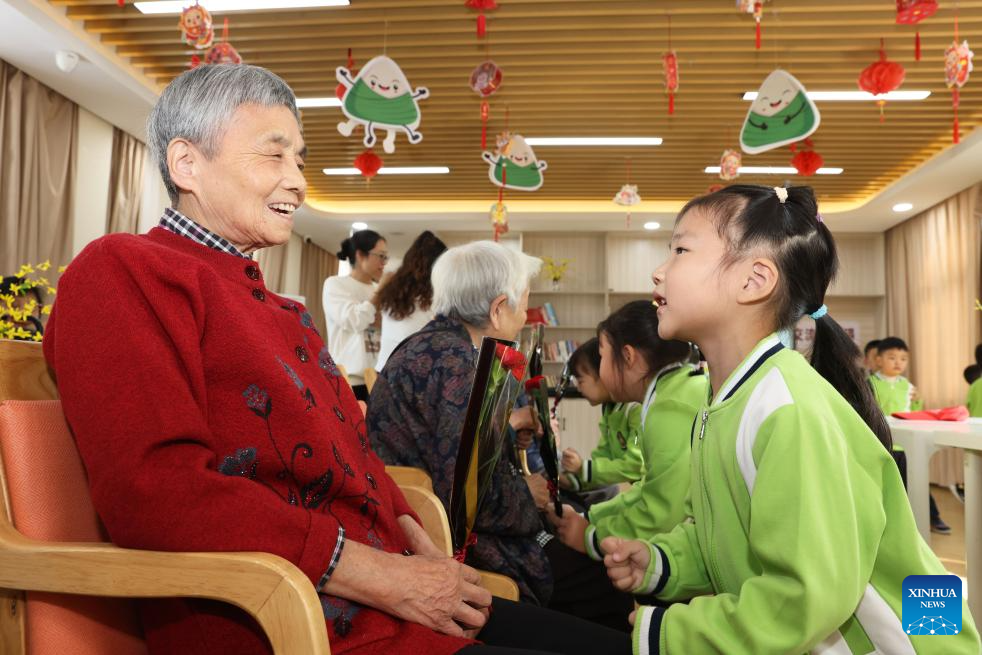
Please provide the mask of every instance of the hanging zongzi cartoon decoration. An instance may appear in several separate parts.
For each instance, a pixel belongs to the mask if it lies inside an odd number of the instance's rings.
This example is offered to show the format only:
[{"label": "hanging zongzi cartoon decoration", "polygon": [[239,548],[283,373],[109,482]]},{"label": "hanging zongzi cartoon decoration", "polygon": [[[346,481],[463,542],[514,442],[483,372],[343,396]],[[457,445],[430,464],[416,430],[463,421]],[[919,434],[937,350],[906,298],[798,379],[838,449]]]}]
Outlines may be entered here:
[{"label": "hanging zongzi cartoon decoration", "polygon": [[722,154],[720,160],[720,171],[719,176],[721,180],[729,182],[739,177],[739,170],[742,163],[742,155],[737,151],[733,149],[726,149]]},{"label": "hanging zongzi cartoon decoration", "polygon": [[[934,14],[938,8],[938,2],[935,0],[896,0],[896,24],[910,24],[915,25]],[[919,29],[915,32],[915,61],[921,61],[921,43]]]},{"label": "hanging zongzi cartoon decoration", "polygon": [[543,185],[543,172],[547,167],[547,162],[537,160],[533,151],[522,136],[505,132],[498,136],[494,153],[486,151],[482,153],[482,157],[489,165],[489,178],[496,186],[521,191],[536,191]]},{"label": "hanging zongzi cartoon decoration", "polygon": [[395,61],[383,55],[372,58],[353,79],[347,67],[337,67],[336,74],[338,81],[347,88],[343,99],[342,110],[349,120],[338,124],[338,131],[345,137],[351,136],[356,126],[363,125],[365,132],[364,145],[370,149],[376,142],[375,128],[380,128],[388,132],[383,144],[383,151],[389,154],[394,153],[396,134],[401,131],[405,133],[410,144],[418,144],[424,136],[417,129],[422,119],[418,101],[429,97],[429,90],[423,86],[412,89],[404,73]]},{"label": "hanging zongzi cartoon decoration", "polygon": [[207,49],[212,45],[214,37],[213,20],[210,12],[196,1],[195,4],[183,9],[179,23],[185,43],[199,50]]},{"label": "hanging zongzi cartoon decoration", "polygon": [[[347,68],[349,76],[357,76],[358,71],[354,67],[353,48],[347,48]],[[344,96],[346,95],[348,88],[344,83],[340,82],[336,85],[335,94],[338,100],[344,100]]]},{"label": "hanging zongzi cartoon decoration", "polygon": [[[858,80],[858,88],[875,96],[880,96],[895,90],[901,86],[905,78],[906,71],[901,64],[886,59],[886,53],[883,39],[881,39],[879,54],[879,60],[866,67],[860,74]],[[880,122],[884,121],[884,108],[887,101],[879,97],[876,102],[880,109]]]},{"label": "hanging zongzi cartoon decoration", "polygon": [[820,113],[803,86],[795,77],[783,70],[778,69],[771,72],[761,85],[756,98],[751,104],[742,128],[740,138],[741,149],[748,154],[757,154],[793,143],[808,137],[816,131],[820,123]]},{"label": "hanging zongzi cartoon decoration", "polygon": [[613,202],[618,205],[623,206],[628,208],[626,219],[626,227],[631,228],[631,207],[638,205],[641,201],[637,185],[626,183],[620,189],[613,198]]}]

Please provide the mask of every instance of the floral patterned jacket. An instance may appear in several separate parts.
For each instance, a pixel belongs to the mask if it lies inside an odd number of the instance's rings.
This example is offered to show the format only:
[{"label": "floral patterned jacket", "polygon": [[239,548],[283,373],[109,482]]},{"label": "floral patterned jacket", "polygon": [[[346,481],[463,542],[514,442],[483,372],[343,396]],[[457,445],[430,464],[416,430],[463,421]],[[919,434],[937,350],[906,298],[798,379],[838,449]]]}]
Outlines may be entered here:
[{"label": "floral patterned jacket", "polygon": [[[419,332],[405,340],[392,354],[372,390],[367,418],[369,438],[376,453],[387,464],[416,467],[427,471],[432,478],[435,492],[448,510],[460,437],[476,366],[477,352],[463,323],[443,316],[438,316]],[[523,601],[547,604],[552,592],[553,582],[550,564],[538,540],[543,526],[530,491],[514,461],[514,454],[508,444],[494,473],[491,488],[483,502],[475,527],[478,542],[468,550],[467,563],[479,568],[507,575],[517,581]]]}]

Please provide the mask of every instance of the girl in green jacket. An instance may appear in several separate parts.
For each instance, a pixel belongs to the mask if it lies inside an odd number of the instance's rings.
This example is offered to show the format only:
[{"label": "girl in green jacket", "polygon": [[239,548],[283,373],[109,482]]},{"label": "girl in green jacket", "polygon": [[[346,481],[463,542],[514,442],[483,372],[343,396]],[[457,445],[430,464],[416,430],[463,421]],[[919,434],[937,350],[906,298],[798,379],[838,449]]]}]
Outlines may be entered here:
[{"label": "girl in green jacket", "polygon": [[706,378],[684,363],[689,353],[689,347],[685,342],[664,340],[658,336],[658,319],[651,301],[634,301],[616,311],[599,325],[600,369],[601,382],[615,401],[642,403],[639,437],[642,478],[627,491],[606,502],[592,505],[585,517],[565,505],[562,517],[550,515],[560,538],[565,544],[598,560],[602,559],[599,540],[610,535],[634,538],[670,530],[685,517],[685,501],[689,488],[690,429],[707,388]]},{"label": "girl in green jacket", "polygon": [[[963,623],[958,634],[929,635],[919,620],[937,611],[910,616],[902,614],[904,578],[911,575],[945,575],[945,569],[918,533],[900,476],[889,452],[890,432],[858,365],[859,350],[829,314],[823,300],[838,264],[834,239],[822,221],[811,189],[733,185],[689,202],[676,221],[669,260],[654,273],[660,336],[696,342],[708,360],[711,388],[692,430],[692,480],[687,519],[670,531],[638,542],[609,537],[601,542],[609,574],[619,588],[669,601],[691,599],[688,604],[640,608],[633,616],[635,653],[822,654],[868,653],[979,654],[979,637],[965,602],[960,602]],[[807,314],[817,322],[810,363],[778,338]]]},{"label": "girl in green jacket", "polygon": [[568,364],[577,381],[577,390],[593,406],[602,405],[602,414],[599,426],[600,438],[590,457],[584,460],[575,448],[567,448],[563,451],[561,464],[565,473],[562,482],[574,490],[593,489],[622,482],[634,483],[641,478],[642,460],[637,432],[641,421],[640,404],[632,402],[614,402],[600,378],[600,353],[599,340],[594,337],[580,345],[570,357]]}]

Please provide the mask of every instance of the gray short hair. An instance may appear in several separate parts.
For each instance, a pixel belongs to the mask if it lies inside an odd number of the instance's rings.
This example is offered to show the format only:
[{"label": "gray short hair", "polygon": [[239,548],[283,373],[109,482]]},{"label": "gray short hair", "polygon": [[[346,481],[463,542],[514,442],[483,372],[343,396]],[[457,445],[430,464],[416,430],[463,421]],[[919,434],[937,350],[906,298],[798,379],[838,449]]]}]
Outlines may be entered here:
[{"label": "gray short hair", "polygon": [[434,291],[432,307],[434,312],[454,318],[473,326],[482,328],[488,325],[491,302],[503,293],[512,307],[517,307],[532,278],[538,274],[542,264],[541,260],[491,241],[478,241],[449,249],[437,259],[432,271],[431,278]]},{"label": "gray short hair", "polygon": [[172,202],[176,205],[179,191],[170,176],[167,160],[167,148],[174,138],[183,138],[200,147],[207,158],[215,156],[227,125],[235,111],[243,104],[256,104],[266,107],[287,106],[301,123],[293,91],[280,77],[263,68],[250,65],[218,64],[199,66],[180,75],[167,86],[151,112],[147,124],[147,138],[151,156],[158,166],[164,183]]}]

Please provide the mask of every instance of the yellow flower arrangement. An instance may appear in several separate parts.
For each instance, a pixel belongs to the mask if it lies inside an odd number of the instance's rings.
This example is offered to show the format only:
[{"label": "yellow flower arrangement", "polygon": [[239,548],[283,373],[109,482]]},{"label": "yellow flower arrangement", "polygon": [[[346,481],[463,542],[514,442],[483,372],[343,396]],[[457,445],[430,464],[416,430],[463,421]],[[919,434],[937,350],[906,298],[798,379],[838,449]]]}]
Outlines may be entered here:
[{"label": "yellow flower arrangement", "polygon": [[[47,260],[39,264],[23,264],[12,278],[18,281],[9,285],[9,293],[0,294],[0,339],[10,339],[42,341],[41,331],[33,332],[26,329],[21,324],[26,322],[35,314],[39,304],[35,298],[29,299],[26,303],[18,304],[17,299],[26,295],[29,289],[37,289],[40,295],[55,296],[56,289],[43,274],[51,268],[51,261]],[[40,306],[40,313],[45,316],[50,314],[51,310],[50,302]],[[59,273],[64,272],[66,266],[57,267]],[[0,276],[0,284],[5,280]]]},{"label": "yellow flower arrangement", "polygon": [[553,283],[559,283],[565,274],[568,267],[572,260],[568,259],[561,259],[557,260],[551,257],[545,256],[541,258],[543,262],[543,269],[546,274]]}]

